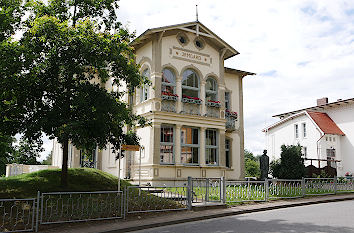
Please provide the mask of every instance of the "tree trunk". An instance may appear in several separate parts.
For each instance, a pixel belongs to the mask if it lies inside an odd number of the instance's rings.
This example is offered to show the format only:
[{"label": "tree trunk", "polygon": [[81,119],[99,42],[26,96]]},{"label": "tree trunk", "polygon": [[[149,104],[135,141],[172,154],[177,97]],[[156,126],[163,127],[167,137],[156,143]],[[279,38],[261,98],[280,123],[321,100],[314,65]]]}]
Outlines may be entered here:
[{"label": "tree trunk", "polygon": [[61,180],[61,186],[66,187],[67,187],[68,183],[68,178],[67,180],[68,174],[68,140],[64,140],[66,141],[63,144],[63,158],[62,163]]}]

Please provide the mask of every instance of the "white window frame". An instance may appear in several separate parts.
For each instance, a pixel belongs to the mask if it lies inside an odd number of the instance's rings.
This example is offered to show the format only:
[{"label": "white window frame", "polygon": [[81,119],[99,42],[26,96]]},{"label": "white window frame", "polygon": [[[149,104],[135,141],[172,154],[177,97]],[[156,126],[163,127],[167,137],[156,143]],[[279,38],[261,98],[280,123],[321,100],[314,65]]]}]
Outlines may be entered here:
[{"label": "white window frame", "polygon": [[[198,148],[198,160],[196,164],[194,161],[191,163],[183,163],[186,165],[199,165],[200,163],[200,129],[195,127],[187,126],[182,126],[181,129],[181,157],[182,157],[183,149],[183,147],[196,148]],[[198,144],[186,144],[184,140],[184,137],[182,137],[182,134],[184,134],[183,128],[197,129],[198,131]],[[192,154],[192,158],[193,160],[193,156]],[[187,136],[186,134],[185,136]],[[182,158],[181,159],[182,162]]]},{"label": "white window frame", "polygon": [[162,71],[163,76],[165,74],[163,73],[167,70],[173,75],[174,79],[174,84],[172,83],[163,82],[163,77],[162,79],[161,86],[161,90],[165,89],[162,87],[167,86],[168,86],[172,87],[173,91],[172,95],[173,94],[176,94],[176,76],[174,72],[169,68],[164,68]]},{"label": "white window frame", "polygon": [[[218,166],[219,164],[219,155],[218,150],[219,146],[219,139],[218,135],[219,131],[216,129],[206,129],[205,132],[205,163],[210,166]],[[217,145],[209,145],[207,144],[208,132],[210,133],[212,132],[215,136],[215,144]],[[212,158],[207,158],[207,152],[210,148],[210,150],[215,150],[215,159],[214,163],[208,163],[208,159],[210,162]]]},{"label": "white window frame", "polygon": [[[143,84],[141,88],[141,91],[140,102],[143,102],[149,99],[149,86],[147,84]],[[142,72],[142,76],[147,77],[149,80],[150,78],[150,71],[148,68],[146,69]]]},{"label": "white window frame", "polygon": [[[199,99],[200,95],[200,79],[198,75],[195,71],[191,69],[188,69],[183,72],[182,83],[182,94],[183,96],[183,91],[184,89],[189,90],[197,91],[197,96]],[[197,87],[193,86],[184,85],[183,82],[186,81],[188,76],[186,76],[186,74],[189,70],[190,71],[194,73],[196,77]],[[194,83],[195,85],[195,82]]]},{"label": "white window frame", "polygon": [[[162,124],[160,130],[160,164],[174,164],[175,162],[175,129],[173,125],[166,124]],[[162,161],[161,158],[161,146],[172,146],[172,159],[171,157],[172,162],[168,163]],[[172,128],[172,142],[163,142],[163,139],[161,138],[162,134],[163,127],[164,128]]]},{"label": "white window frame", "polygon": [[205,88],[205,98],[207,102],[207,94],[213,94],[215,95],[215,99],[211,99],[211,101],[218,101],[218,84],[214,77],[208,77],[206,81],[207,84],[208,80],[211,80],[212,84],[212,88],[214,84],[214,86],[215,90],[206,89],[208,88],[206,86]]},{"label": "white window frame", "polygon": [[298,124],[295,124],[294,127],[294,133],[295,139],[298,139],[299,137],[299,128]]},{"label": "white window frame", "polygon": [[307,130],[306,123],[302,123],[302,128],[303,136],[302,134],[303,138],[305,138],[307,137]]}]

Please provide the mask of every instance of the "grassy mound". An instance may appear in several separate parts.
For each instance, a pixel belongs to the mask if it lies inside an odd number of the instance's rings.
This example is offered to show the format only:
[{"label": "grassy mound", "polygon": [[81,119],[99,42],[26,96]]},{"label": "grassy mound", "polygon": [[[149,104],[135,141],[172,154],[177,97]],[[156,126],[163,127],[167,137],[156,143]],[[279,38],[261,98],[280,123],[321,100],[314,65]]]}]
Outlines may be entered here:
[{"label": "grassy mound", "polygon": [[[114,176],[96,169],[84,168],[75,168],[71,169],[68,169],[68,186],[64,189],[60,184],[61,170],[59,169],[42,170],[37,172],[4,178],[0,178],[0,198],[28,198],[37,196],[37,191],[43,192],[74,191],[111,191],[117,190],[117,185],[118,179]],[[121,184],[121,189],[130,184],[122,179]]]}]

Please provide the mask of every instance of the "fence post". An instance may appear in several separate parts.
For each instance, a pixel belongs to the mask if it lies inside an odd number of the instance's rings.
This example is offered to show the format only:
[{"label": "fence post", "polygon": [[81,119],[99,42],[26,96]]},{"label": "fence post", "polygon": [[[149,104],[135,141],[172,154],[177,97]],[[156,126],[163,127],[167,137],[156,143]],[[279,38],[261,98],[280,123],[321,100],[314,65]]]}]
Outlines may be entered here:
[{"label": "fence post", "polygon": [[223,205],[224,204],[226,203],[226,181],[225,177],[221,177],[220,192]]},{"label": "fence post", "polygon": [[125,186],[124,191],[122,194],[123,202],[124,203],[123,206],[123,219],[127,218],[126,217],[126,214],[128,210],[127,209],[128,199],[128,195],[127,186]]},{"label": "fence post", "polygon": [[306,178],[302,177],[301,185],[302,193],[303,198],[306,194],[306,190],[305,179]]},{"label": "fence post", "polygon": [[337,176],[334,176],[334,194],[337,194]]},{"label": "fence post", "polygon": [[204,201],[207,202],[209,201],[209,178],[206,178],[205,182],[206,190],[205,197]]},{"label": "fence post", "polygon": [[36,218],[35,223],[36,223],[35,228],[35,232],[38,232],[39,216],[39,209],[40,195],[40,191],[37,192],[37,196],[36,211],[36,215],[35,220]]},{"label": "fence post", "polygon": [[187,195],[187,202],[188,210],[192,210],[192,197],[193,199],[192,192],[193,192],[192,187],[192,177],[188,176],[188,180]]},{"label": "fence post", "polygon": [[269,198],[269,185],[268,180],[266,177],[264,183],[265,181],[265,201],[267,202]]}]

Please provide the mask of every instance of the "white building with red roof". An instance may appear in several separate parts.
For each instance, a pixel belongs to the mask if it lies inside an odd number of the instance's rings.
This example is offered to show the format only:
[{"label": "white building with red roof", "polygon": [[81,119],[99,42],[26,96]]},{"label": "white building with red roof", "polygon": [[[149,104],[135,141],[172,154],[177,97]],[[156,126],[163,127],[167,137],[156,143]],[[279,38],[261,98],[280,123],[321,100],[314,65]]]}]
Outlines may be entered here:
[{"label": "white building with red roof", "polygon": [[330,166],[337,169],[337,176],[344,176],[347,172],[354,173],[354,98],[343,100],[338,100],[329,104],[328,98],[317,99],[317,105],[312,107],[293,111],[276,115],[272,117],[279,117],[279,121],[263,129],[266,135],[266,145],[270,159],[272,160],[280,158],[281,149],[281,145],[295,145],[300,144],[303,148],[303,152],[305,159],[305,165],[313,165],[316,167]]}]

